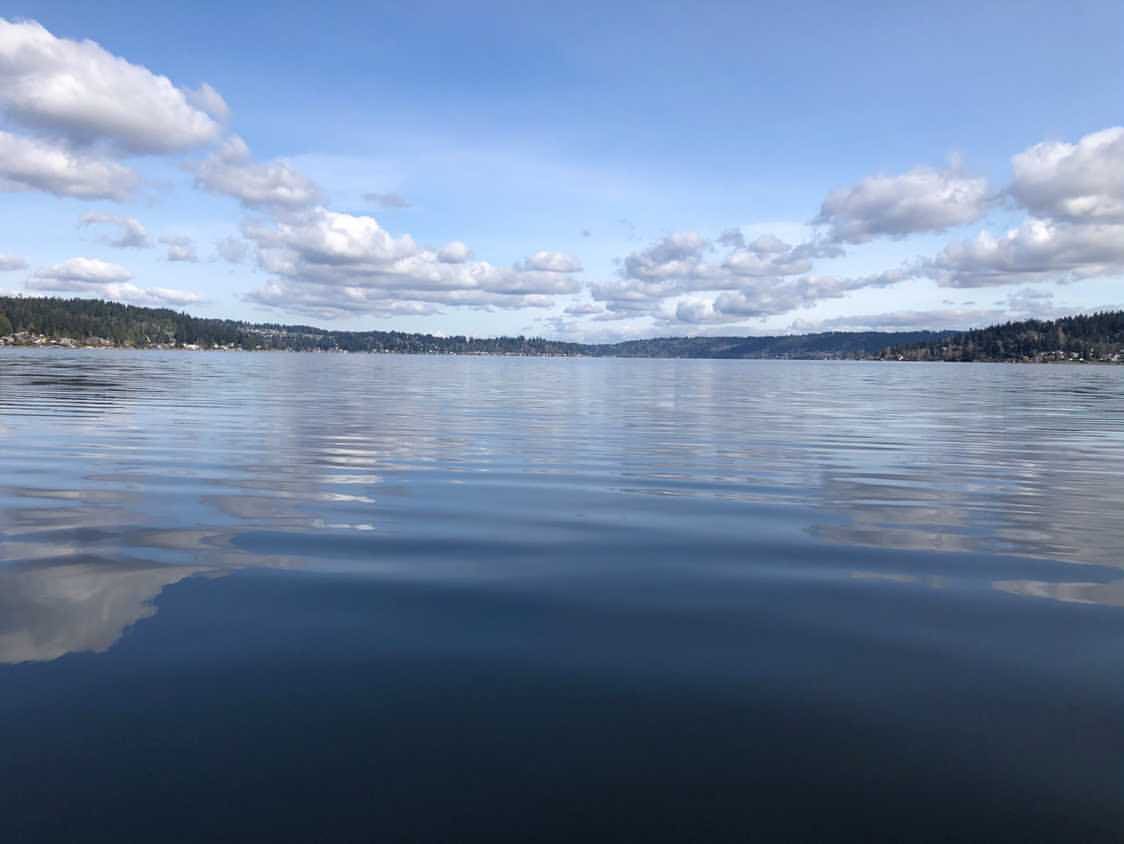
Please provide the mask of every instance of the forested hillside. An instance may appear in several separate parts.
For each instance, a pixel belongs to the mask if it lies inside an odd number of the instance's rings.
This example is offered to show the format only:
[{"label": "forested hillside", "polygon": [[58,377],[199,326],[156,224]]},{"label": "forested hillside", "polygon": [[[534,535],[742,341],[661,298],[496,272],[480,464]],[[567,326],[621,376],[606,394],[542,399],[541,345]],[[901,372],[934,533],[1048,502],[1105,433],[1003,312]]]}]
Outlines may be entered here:
[{"label": "forested hillside", "polygon": [[539,338],[512,337],[490,338],[443,337],[394,331],[331,331],[304,325],[256,324],[230,320],[199,318],[167,309],[155,309],[87,299],[21,298],[0,298],[0,337],[6,333],[23,333],[85,342],[102,338],[118,346],[229,348],[247,350],[344,351],[423,353],[535,354],[580,354],[584,348],[578,344],[550,342]]},{"label": "forested hillside", "polygon": [[1117,361],[1124,350],[1124,311],[1115,311],[1067,317],[1051,321],[1030,320],[1005,324],[958,333],[950,336],[912,344],[902,344],[892,349],[890,354],[910,360],[979,361],[1057,361],[1064,360]]},{"label": "forested hillside", "polygon": [[325,351],[702,358],[889,359],[952,361],[1000,361],[1117,360],[1124,349],[1124,312],[1110,312],[1045,321],[1029,320],[962,332],[844,332],[758,337],[666,337],[605,344],[585,344],[524,337],[473,338],[392,331],[333,331],[310,326],[199,318],[167,309],[146,308],[90,299],[0,297],[0,344],[32,344],[50,337],[76,343],[136,347],[219,348],[249,350]]},{"label": "forested hillside", "polygon": [[429,353],[727,358],[867,358],[880,356],[889,346],[938,341],[949,334],[926,332],[843,332],[771,337],[724,337],[660,338],[608,344],[584,344],[523,337],[474,338],[388,331],[334,331],[303,325],[288,325],[199,318],[167,309],[156,309],[88,299],[0,297],[0,335],[22,334],[19,342],[30,343],[36,338],[63,338],[80,343],[105,341],[118,346],[141,347],[186,347],[270,350]]}]

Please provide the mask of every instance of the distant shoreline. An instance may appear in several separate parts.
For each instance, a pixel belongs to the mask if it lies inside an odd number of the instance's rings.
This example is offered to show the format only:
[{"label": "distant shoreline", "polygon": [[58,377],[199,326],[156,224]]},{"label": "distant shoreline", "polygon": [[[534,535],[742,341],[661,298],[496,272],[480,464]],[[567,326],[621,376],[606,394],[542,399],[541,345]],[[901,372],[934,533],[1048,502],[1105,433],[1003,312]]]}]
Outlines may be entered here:
[{"label": "distant shoreline", "polygon": [[82,343],[63,338],[41,336],[30,342],[3,342],[10,337],[0,337],[0,352],[5,349],[67,350],[74,351],[114,351],[200,353],[259,353],[390,355],[426,357],[454,356],[459,357],[518,358],[566,358],[630,360],[730,360],[753,361],[907,363],[967,363],[1053,365],[1091,365],[1112,366],[1124,364],[1124,360],[1049,359],[1029,360],[1018,359],[934,360],[900,359],[889,357],[795,357],[768,357],[762,356],[737,358],[696,356],[584,354],[497,352],[412,351],[385,350],[303,349],[269,348],[253,349],[218,347],[203,347],[193,344],[179,346],[169,345],[136,346],[109,342],[95,343]]},{"label": "distant shoreline", "polygon": [[436,335],[389,330],[343,331],[310,326],[200,318],[168,309],[141,307],[94,299],[39,297],[0,297],[0,347],[37,348],[126,348],[151,350],[286,351],[348,352],[478,356],[805,360],[828,360],[1065,363],[1124,363],[1124,311],[1067,317],[1051,321],[1030,320],[965,331],[831,331],[798,335],[661,337],[596,344],[520,336],[481,337]]}]

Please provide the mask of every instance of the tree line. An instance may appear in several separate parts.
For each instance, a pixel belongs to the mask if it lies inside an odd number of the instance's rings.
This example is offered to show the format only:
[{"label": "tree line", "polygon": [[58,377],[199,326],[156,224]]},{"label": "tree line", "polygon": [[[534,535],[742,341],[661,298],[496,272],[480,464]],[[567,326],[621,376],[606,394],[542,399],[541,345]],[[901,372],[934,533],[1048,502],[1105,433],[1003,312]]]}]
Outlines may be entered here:
[{"label": "tree line", "polygon": [[427,334],[392,331],[331,331],[308,326],[201,318],[164,308],[148,308],[92,299],[43,297],[0,297],[0,336],[23,333],[54,338],[67,338],[78,341],[105,340],[117,346],[144,348],[159,346],[265,350],[496,354],[581,354],[586,346],[526,337],[471,338],[464,336],[441,337]]},{"label": "tree line", "polygon": [[1047,321],[1029,320],[962,332],[826,332],[806,335],[719,337],[667,337],[602,344],[585,344],[522,336],[478,338],[392,331],[337,331],[308,326],[195,317],[166,308],[148,308],[93,299],[42,297],[0,297],[0,337],[21,333],[86,342],[94,339],[126,347],[186,347],[262,350],[597,356],[631,357],[896,359],[948,361],[999,360],[1109,360],[1124,351],[1124,310]]},{"label": "tree line", "polygon": [[1026,320],[960,332],[941,338],[919,343],[897,345],[887,350],[887,356],[909,360],[958,361],[1034,361],[1069,360],[1101,361],[1118,359],[1124,349],[1124,311],[1108,311],[1049,320]]}]

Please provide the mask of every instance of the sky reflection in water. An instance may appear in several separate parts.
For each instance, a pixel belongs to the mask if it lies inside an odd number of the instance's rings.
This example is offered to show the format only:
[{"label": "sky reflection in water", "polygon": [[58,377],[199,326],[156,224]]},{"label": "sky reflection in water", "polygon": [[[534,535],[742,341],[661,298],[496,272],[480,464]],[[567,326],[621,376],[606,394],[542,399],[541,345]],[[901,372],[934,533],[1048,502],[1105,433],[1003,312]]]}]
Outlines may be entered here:
[{"label": "sky reflection in water", "polygon": [[[600,543],[682,545],[705,567],[709,543],[740,545],[745,565],[753,566],[760,543],[864,546],[973,554],[977,571],[987,555],[1026,556],[1120,569],[1124,516],[1124,373],[1114,367],[896,366],[765,362],[528,360],[7,352],[0,367],[3,468],[0,561],[50,563],[89,554],[112,560],[224,568],[251,565],[397,572],[400,576],[507,576],[585,562]],[[440,542],[478,547],[472,561],[448,558]],[[1059,598],[1077,591],[1026,588],[1025,593]],[[1113,604],[1111,588],[1080,591]],[[1068,582],[1085,580],[1078,571],[1060,569]]]},{"label": "sky reflection in water", "polygon": [[[142,679],[175,669],[174,699],[219,682],[191,672],[250,671],[283,683],[302,674],[356,724],[351,741],[375,741],[374,688],[430,715],[426,730],[445,730],[424,689],[455,695],[496,757],[498,721],[561,707],[548,731],[572,749],[557,762],[632,770],[671,759],[602,758],[559,724],[588,717],[608,742],[616,694],[676,732],[705,713],[753,745],[709,774],[726,785],[748,782],[738,764],[790,764],[833,801],[854,789],[854,771],[882,765],[912,788],[935,771],[951,776],[925,799],[955,799],[974,820],[968,787],[1008,788],[1031,817],[1044,793],[1084,812],[1091,833],[1119,830],[1118,774],[1124,591],[1124,368],[441,358],[6,351],[0,359],[0,664],[11,715],[41,710],[54,684],[85,687],[96,702],[100,682],[140,683],[133,702],[105,693],[105,723],[146,701]],[[215,693],[208,730],[236,729],[229,707],[253,699],[275,723],[319,731],[256,687],[235,684]],[[472,666],[505,682],[487,710],[465,702]],[[1083,739],[1079,764],[1059,781],[1049,762]],[[658,709],[670,689],[701,701],[673,715]],[[37,770],[38,750],[11,734],[12,757]],[[827,751],[855,730],[868,732],[863,751]],[[195,735],[186,756],[204,766],[208,741]],[[781,776],[756,785],[763,797],[793,783]],[[512,748],[544,738],[528,724]],[[1069,739],[1051,732],[1065,708]],[[906,767],[911,753],[937,768]],[[700,734],[682,752],[711,747]],[[921,805],[901,791],[902,812]]]}]

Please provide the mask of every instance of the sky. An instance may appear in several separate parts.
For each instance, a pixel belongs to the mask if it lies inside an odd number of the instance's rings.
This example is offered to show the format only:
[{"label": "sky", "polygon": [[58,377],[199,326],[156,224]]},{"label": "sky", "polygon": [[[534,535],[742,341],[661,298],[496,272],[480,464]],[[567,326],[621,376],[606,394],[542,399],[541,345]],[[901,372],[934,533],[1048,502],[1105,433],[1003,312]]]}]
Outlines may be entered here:
[{"label": "sky", "polygon": [[1124,6],[1118,2],[780,3],[283,3],[0,2],[0,290],[7,294],[85,296],[180,309],[202,316],[479,336],[519,334],[592,342],[652,336],[965,327],[1124,306]]}]

